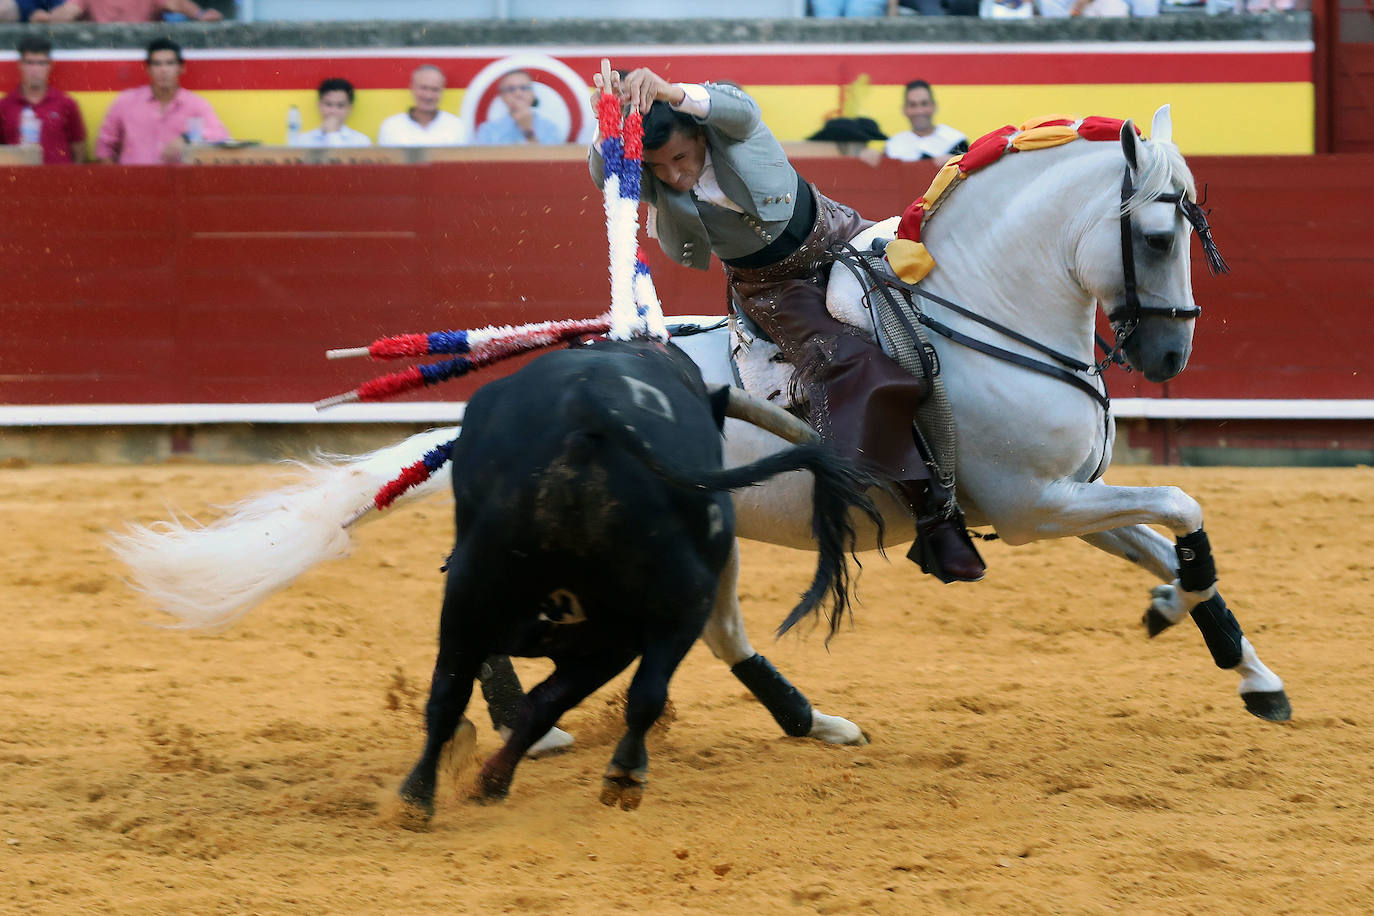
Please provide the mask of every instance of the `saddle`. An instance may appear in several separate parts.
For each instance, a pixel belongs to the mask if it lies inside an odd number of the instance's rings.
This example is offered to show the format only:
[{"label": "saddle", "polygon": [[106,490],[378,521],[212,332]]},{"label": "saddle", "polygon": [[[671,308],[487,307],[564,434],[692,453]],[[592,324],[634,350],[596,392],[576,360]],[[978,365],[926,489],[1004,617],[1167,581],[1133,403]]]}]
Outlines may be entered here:
[{"label": "saddle", "polygon": [[[918,408],[913,428],[919,448],[953,507],[955,496],[956,429],[940,370],[939,358],[916,317],[920,310],[907,285],[893,273],[883,254],[890,236],[880,234],[865,251],[849,246],[838,254],[833,269],[844,268],[855,276],[863,293],[858,302],[826,302],[831,315],[875,343],[907,372],[924,382],[929,393]],[[806,410],[804,387],[792,384],[793,367],[766,333],[738,309],[732,309],[730,357],[736,382],[751,394],[801,414]]]}]

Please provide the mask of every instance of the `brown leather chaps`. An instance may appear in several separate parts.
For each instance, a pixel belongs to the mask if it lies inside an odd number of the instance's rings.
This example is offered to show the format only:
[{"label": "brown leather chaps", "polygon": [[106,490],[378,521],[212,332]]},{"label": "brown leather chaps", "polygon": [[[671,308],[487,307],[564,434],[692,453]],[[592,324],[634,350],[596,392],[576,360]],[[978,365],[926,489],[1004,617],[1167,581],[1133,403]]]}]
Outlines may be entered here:
[{"label": "brown leather chaps", "polygon": [[826,287],[837,248],[872,224],[849,207],[822,196],[814,187],[817,215],[814,227],[798,250],[775,264],[749,269],[725,268],[731,302],[772,338],[795,369],[799,385],[809,398],[810,421],[843,454],[892,481],[928,481],[931,473],[916,446],[911,430],[918,407],[927,394],[927,384],[915,378],[855,330],[834,319],[826,310]]}]

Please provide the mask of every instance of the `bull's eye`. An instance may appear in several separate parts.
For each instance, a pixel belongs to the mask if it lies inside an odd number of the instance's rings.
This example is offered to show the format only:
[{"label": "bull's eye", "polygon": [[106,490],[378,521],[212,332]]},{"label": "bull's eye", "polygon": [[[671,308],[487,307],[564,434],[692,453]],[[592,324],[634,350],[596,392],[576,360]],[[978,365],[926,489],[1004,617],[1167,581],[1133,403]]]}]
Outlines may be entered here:
[{"label": "bull's eye", "polygon": [[1160,253],[1166,253],[1170,251],[1173,245],[1174,232],[1163,232],[1161,233],[1145,233],[1145,239],[1146,245],[1153,251]]}]

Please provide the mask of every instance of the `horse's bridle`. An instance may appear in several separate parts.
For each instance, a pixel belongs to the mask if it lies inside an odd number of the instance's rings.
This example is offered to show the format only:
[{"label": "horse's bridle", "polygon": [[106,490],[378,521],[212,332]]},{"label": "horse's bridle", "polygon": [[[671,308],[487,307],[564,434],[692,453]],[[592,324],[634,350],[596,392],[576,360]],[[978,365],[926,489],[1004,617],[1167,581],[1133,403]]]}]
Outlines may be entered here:
[{"label": "horse's bridle", "polygon": [[[1124,302],[1106,314],[1115,334],[1115,347],[1109,348],[1098,339],[1108,353],[1106,362],[1124,363],[1123,350],[1127,342],[1137,329],[1142,318],[1148,316],[1188,319],[1197,318],[1201,313],[1201,306],[1169,306],[1141,303],[1138,292],[1133,245],[1132,220],[1126,205],[1136,191],[1131,179],[1131,169],[1127,166],[1122,179],[1120,227],[1123,270]],[[1151,201],[1175,204],[1198,235],[1211,273],[1227,273],[1230,269],[1219,253],[1204,211],[1181,191],[1154,196]]]}]

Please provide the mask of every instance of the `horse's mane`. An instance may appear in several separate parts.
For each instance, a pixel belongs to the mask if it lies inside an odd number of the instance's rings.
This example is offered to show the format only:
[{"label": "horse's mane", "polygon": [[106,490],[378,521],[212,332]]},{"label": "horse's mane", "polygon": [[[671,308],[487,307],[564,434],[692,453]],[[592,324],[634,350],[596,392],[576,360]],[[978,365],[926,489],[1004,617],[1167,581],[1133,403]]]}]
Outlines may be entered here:
[{"label": "horse's mane", "polygon": [[1195,180],[1180,150],[1174,143],[1166,141],[1146,141],[1139,145],[1142,158],[1135,180],[1135,191],[1123,208],[1124,214],[1129,214],[1162,195],[1181,189],[1189,200],[1196,200]]}]

